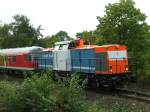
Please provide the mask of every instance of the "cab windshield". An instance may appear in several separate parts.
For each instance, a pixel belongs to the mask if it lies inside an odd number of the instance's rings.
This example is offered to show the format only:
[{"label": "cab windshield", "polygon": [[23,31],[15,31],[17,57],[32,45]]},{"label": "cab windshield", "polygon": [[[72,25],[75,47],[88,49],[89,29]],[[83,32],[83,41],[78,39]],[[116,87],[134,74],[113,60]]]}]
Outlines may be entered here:
[{"label": "cab windshield", "polygon": [[122,50],[118,51],[108,51],[108,58],[112,60],[120,60],[127,59],[127,51],[125,50]]}]

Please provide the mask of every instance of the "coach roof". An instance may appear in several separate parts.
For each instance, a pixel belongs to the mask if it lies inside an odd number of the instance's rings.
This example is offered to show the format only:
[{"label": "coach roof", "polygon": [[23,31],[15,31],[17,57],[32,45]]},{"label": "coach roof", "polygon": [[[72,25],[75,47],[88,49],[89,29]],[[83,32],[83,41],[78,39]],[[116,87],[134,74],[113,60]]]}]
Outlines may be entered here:
[{"label": "coach roof", "polygon": [[44,48],[37,46],[31,46],[33,47],[28,47],[16,48],[2,49],[0,49],[0,55],[15,55],[24,54],[37,52],[42,50]]}]

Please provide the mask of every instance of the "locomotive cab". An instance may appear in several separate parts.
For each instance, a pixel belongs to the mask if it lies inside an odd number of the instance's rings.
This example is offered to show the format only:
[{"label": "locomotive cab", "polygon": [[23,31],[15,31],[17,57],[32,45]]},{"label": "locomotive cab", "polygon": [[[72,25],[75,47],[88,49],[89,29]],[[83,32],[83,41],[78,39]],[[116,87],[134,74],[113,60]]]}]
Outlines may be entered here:
[{"label": "locomotive cab", "polygon": [[98,47],[95,48],[95,52],[96,64],[96,73],[99,74],[123,74],[128,72],[128,66],[127,47],[123,45],[119,45],[115,44],[117,45],[106,45]]},{"label": "locomotive cab", "polygon": [[108,51],[108,55],[109,65],[109,72],[113,73],[111,74],[116,73],[123,73],[128,72],[128,65],[127,54],[126,50],[118,50],[116,51]]},{"label": "locomotive cab", "polygon": [[55,45],[53,52],[52,50],[53,54],[53,70],[55,71],[59,71],[66,72],[71,71],[71,63],[70,50],[68,48],[71,41],[63,41],[61,42],[56,42]]}]

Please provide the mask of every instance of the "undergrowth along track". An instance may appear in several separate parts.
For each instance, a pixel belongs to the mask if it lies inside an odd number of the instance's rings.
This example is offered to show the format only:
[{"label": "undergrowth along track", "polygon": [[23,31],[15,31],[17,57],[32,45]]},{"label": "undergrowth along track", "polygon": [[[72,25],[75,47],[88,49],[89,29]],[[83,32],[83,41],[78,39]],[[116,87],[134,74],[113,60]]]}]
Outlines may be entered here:
[{"label": "undergrowth along track", "polygon": [[105,89],[101,90],[97,88],[98,89],[90,89],[86,90],[87,97],[92,97],[93,99],[97,99],[97,96],[101,95],[100,96],[104,95],[105,97],[109,96],[116,97],[116,96],[122,98],[133,100],[136,100],[140,102],[144,102],[150,104],[150,93],[143,92],[132,90],[119,88],[112,90]]},{"label": "undergrowth along track", "polygon": [[149,103],[150,103],[150,94],[148,93],[136,91],[132,90],[124,89],[117,88],[119,89],[116,89],[117,93],[119,96],[131,99],[133,99],[146,102]]}]

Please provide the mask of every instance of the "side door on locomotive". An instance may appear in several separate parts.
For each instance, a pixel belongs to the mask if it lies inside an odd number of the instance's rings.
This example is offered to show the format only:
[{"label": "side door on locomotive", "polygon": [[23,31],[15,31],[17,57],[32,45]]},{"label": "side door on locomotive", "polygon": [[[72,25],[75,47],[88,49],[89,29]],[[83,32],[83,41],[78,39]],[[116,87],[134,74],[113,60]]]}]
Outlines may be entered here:
[{"label": "side door on locomotive", "polygon": [[63,72],[70,72],[71,70],[71,61],[70,50],[68,49],[70,42],[71,41],[64,41],[60,42],[56,42],[55,45],[53,52],[53,69],[54,71]]}]

